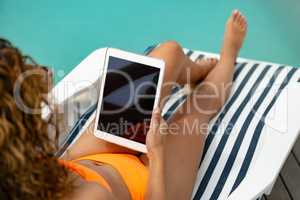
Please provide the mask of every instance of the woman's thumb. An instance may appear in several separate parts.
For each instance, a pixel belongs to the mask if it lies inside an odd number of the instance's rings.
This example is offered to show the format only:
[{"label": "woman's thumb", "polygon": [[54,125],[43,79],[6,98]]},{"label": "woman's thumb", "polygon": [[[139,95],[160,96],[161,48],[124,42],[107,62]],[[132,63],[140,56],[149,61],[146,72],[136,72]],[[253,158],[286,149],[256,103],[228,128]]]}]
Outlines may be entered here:
[{"label": "woman's thumb", "polygon": [[155,152],[158,147],[162,147],[164,139],[162,138],[164,138],[160,131],[163,120],[161,116],[161,112],[159,108],[155,108],[152,114],[151,122],[150,125],[150,129],[148,132],[146,142],[147,148],[149,153],[152,154]]},{"label": "woman's thumb", "polygon": [[150,130],[154,131],[155,132],[159,129],[161,121],[161,112],[159,108],[155,108],[152,114],[151,122],[150,126]]}]

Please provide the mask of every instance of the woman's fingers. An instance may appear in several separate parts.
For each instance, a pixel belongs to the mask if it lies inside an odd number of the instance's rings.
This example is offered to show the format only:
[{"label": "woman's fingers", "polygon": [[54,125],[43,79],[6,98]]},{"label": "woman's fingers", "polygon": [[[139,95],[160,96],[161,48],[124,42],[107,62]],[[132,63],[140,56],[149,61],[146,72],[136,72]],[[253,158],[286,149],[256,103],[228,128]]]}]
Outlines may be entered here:
[{"label": "woman's fingers", "polygon": [[152,116],[151,121],[150,128],[147,134],[146,144],[147,146],[148,152],[156,152],[156,150],[161,149],[163,148],[164,144],[164,138],[166,134],[167,130],[167,125],[161,116],[161,110],[158,108],[156,108],[153,113]]}]

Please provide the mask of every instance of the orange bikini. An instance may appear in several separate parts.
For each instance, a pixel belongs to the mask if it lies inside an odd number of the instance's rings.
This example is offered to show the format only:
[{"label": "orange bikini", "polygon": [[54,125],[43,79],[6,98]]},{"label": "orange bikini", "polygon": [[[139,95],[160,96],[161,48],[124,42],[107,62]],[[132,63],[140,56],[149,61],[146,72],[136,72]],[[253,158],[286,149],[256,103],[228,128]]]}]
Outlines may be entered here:
[{"label": "orange bikini", "polygon": [[111,166],[118,171],[127,186],[133,200],[144,200],[144,195],[145,195],[148,176],[148,171],[141,161],[135,156],[127,154],[97,154],[95,155],[91,155],[80,158],[73,161],[60,161],[62,164],[75,173],[76,173],[84,179],[88,181],[93,181],[99,184],[110,191],[111,191],[111,188],[105,179],[100,175],[96,172],[82,165],[75,162],[81,160],[88,160],[110,165]]}]

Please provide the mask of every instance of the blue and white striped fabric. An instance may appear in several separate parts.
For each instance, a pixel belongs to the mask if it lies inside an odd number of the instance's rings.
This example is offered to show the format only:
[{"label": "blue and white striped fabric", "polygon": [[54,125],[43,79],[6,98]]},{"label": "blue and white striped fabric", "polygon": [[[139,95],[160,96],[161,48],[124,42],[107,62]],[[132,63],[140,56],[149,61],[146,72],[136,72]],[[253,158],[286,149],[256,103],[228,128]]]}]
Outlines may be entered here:
[{"label": "blue and white striped fabric", "polygon": [[230,97],[220,113],[212,120],[211,125],[205,146],[194,192],[194,199],[226,199],[239,185],[246,175],[249,168],[255,161],[255,157],[259,152],[259,145],[265,131],[265,120],[271,109],[275,105],[278,98],[289,83],[298,81],[296,78],[300,76],[299,71],[295,68],[273,65],[263,65],[253,62],[244,62],[237,65],[235,76],[235,82],[232,93]]},{"label": "blue and white striped fabric", "polygon": [[[254,164],[262,144],[262,140],[267,128],[266,119],[271,110],[276,104],[278,98],[286,87],[291,83],[300,82],[300,73],[297,68],[263,63],[239,58],[234,75],[234,85],[230,96],[220,113],[211,121],[209,132],[205,146],[193,194],[193,200],[212,199],[227,199],[230,194],[240,185],[247,173],[249,168]],[[94,111],[96,106],[94,105],[87,110],[79,119],[71,131],[63,145],[62,144],[61,154],[78,135],[88,119],[90,118]],[[169,118],[172,114],[185,100],[186,96],[182,89],[176,87],[173,91],[174,94],[163,110],[165,119]],[[185,50],[186,53],[192,60],[201,59],[212,54],[197,51]]]}]

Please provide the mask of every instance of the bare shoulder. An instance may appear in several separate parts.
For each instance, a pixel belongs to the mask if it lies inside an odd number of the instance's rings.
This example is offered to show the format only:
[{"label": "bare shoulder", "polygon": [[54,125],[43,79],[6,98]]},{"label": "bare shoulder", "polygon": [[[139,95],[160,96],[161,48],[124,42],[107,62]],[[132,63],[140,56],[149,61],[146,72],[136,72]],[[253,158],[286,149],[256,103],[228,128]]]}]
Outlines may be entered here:
[{"label": "bare shoulder", "polygon": [[85,182],[85,183],[80,186],[81,187],[76,188],[76,191],[73,193],[74,194],[67,199],[76,200],[80,200],[84,199],[97,200],[101,199],[102,200],[116,200],[116,199],[111,192],[110,192],[96,183],[90,182]]}]

